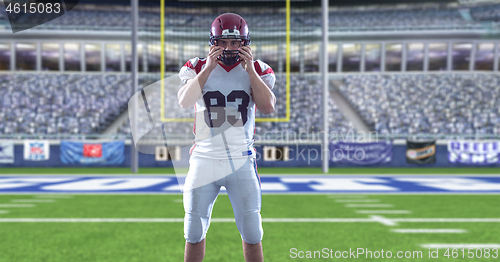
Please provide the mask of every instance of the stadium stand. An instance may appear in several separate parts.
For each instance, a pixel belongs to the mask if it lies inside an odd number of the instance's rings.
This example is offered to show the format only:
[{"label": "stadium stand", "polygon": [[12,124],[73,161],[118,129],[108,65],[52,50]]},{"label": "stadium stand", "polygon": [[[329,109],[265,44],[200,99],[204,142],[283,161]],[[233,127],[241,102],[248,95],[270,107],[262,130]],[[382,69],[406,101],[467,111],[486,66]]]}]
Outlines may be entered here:
[{"label": "stadium stand", "polygon": [[409,134],[465,134],[472,135],[493,134],[500,135],[500,111],[497,105],[500,103],[500,76],[493,74],[404,74],[402,75],[352,75],[344,78],[344,84],[340,85],[339,89],[368,125],[380,134],[404,135]]},{"label": "stadium stand", "polygon": [[[290,121],[286,122],[258,122],[256,126],[256,133],[271,132],[284,132],[309,133],[321,131],[322,121],[321,103],[322,99],[322,90],[321,83],[319,79],[293,75],[290,80],[291,84],[290,91]],[[275,111],[269,115],[262,115],[259,111],[256,117],[263,118],[272,118],[277,117],[282,118],[286,117],[286,108],[285,95],[286,89],[284,76],[277,77],[276,85],[274,91],[278,100]],[[346,132],[352,129],[352,125],[339,110],[331,97],[329,97],[329,106],[330,112],[329,125],[332,131],[337,132]]]},{"label": "stadium stand", "polygon": [[499,22],[500,20],[500,4],[496,4],[492,5],[486,5],[474,7],[470,8],[470,12],[473,18],[478,21],[490,21]]},{"label": "stadium stand", "polygon": [[117,117],[120,113],[126,109],[126,104],[130,96],[130,89],[131,83],[130,76],[118,75],[44,74],[22,74],[1,75],[0,87],[0,134],[86,134],[99,133]]},{"label": "stadium stand", "polygon": [[[322,120],[321,115],[321,84],[318,79],[301,76],[292,75],[290,80],[291,84],[290,89],[290,121],[282,122],[273,122],[272,118],[286,118],[286,82],[284,76],[278,76],[275,86],[273,90],[278,100],[275,110],[272,114],[264,115],[257,111],[256,118],[271,118],[271,120],[256,123],[256,134],[270,133],[271,134],[291,132],[300,133],[307,133],[320,132]],[[346,133],[353,129],[352,124],[344,116],[337,107],[331,98],[329,99],[330,117],[329,119],[331,131],[339,133],[342,132]],[[169,123],[165,125],[166,133],[175,133],[192,134],[192,123]],[[165,108],[166,118],[175,117],[175,115],[168,115],[175,112],[179,112],[177,103],[166,103]],[[130,134],[130,122],[126,122],[119,130],[119,134]],[[142,116],[142,121],[148,121],[147,116]],[[161,105],[153,104],[150,107],[158,107]]]},{"label": "stadium stand", "polygon": [[[500,76],[492,74],[396,74],[392,75],[353,75],[345,77],[338,89],[371,128],[380,134],[500,134],[500,111],[496,105],[500,104]],[[98,74],[92,75],[70,74],[23,74],[0,74],[0,132],[5,134],[93,134],[101,132],[125,111],[130,95],[131,78],[126,75]],[[321,87],[318,79],[295,75],[291,77],[290,100],[290,122],[257,122],[256,133],[272,132],[321,132]],[[354,129],[330,97],[330,128],[332,132],[348,132]],[[286,118],[286,101],[282,99],[277,103],[276,111],[269,115],[263,115],[257,111],[257,118]],[[278,98],[285,98],[286,90],[284,76],[279,76],[274,92]],[[193,130],[191,125],[170,125],[166,132],[190,134]],[[176,117],[172,113],[176,111],[177,103],[166,103],[166,117]],[[120,134],[130,134],[129,123],[125,123],[120,129]],[[139,85],[145,86],[150,83],[142,78]],[[150,104],[155,107],[160,105]]]},{"label": "stadium stand", "polygon": [[385,28],[389,27],[394,29],[417,28],[433,29],[454,28],[467,28],[478,24],[464,20],[457,9],[429,9],[427,10],[393,10],[365,11],[361,12],[357,11],[341,12],[330,13],[329,18],[329,26],[335,29],[340,29],[346,27],[346,30],[367,29],[372,30],[381,27]]},{"label": "stadium stand", "polygon": [[[110,74],[94,74],[90,75],[76,74],[62,74],[58,73],[50,74],[22,73],[18,74],[0,74],[0,133],[7,134],[95,134],[101,132],[126,110],[131,95],[130,91],[131,81],[130,75]],[[257,122],[257,132],[319,132],[321,127],[321,86],[319,80],[302,76],[291,76],[290,121],[286,122]],[[257,111],[257,118],[286,118],[286,97],[285,76],[278,76],[277,83],[273,91],[280,100],[277,104],[275,112],[269,115],[263,115]],[[349,130],[350,124],[330,99],[330,126],[339,132]],[[192,125],[168,123],[166,132],[174,133],[192,134]],[[165,113],[167,118],[176,118],[175,113],[179,112],[177,103],[166,103]],[[119,134],[130,134],[130,123],[125,123],[120,129]],[[141,88],[148,85],[153,81],[141,76],[140,83]],[[153,108],[160,108],[159,103],[152,102],[149,106]],[[148,115],[144,115],[142,121],[148,121]]]},{"label": "stadium stand", "polygon": [[[474,20],[469,21],[460,14],[466,9],[457,7],[444,7],[437,4],[428,6],[415,6],[409,5],[404,9],[395,9],[383,6],[370,8],[369,10],[345,9],[330,11],[329,16],[329,22],[330,30],[338,31],[424,29],[428,30],[437,29],[476,29],[482,26],[481,22],[488,21],[499,22],[500,4],[481,6],[473,6],[469,8]],[[122,8],[116,7],[100,7],[79,5],[63,16],[35,28],[37,29],[54,30],[62,29],[69,30],[130,30],[131,24],[130,13]],[[204,28],[212,22],[213,14],[193,14],[184,9],[168,9],[165,18],[165,26],[171,30],[197,30],[197,28]],[[258,14],[250,13],[245,9],[239,11],[254,28],[266,28],[266,30],[283,30],[286,24],[285,15],[281,13],[274,13],[264,10]],[[317,14],[318,9],[309,9],[292,14],[291,24],[292,30],[298,30],[321,26],[320,19]],[[141,11],[139,17],[139,25],[144,30],[160,28],[160,16],[158,12]],[[30,16],[29,21],[21,17],[19,21],[29,23],[38,21],[36,16]],[[8,19],[4,10],[0,10],[0,21]]]}]

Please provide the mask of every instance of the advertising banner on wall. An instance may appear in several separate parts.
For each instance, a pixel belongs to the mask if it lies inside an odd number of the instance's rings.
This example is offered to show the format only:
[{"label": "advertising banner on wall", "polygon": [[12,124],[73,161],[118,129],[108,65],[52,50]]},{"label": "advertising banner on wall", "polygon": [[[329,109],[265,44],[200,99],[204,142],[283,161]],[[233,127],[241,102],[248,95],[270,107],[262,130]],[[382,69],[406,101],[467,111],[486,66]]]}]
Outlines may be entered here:
[{"label": "advertising banner on wall", "polygon": [[0,163],[3,164],[7,164],[14,163],[14,143],[11,141],[0,141]]},{"label": "advertising banner on wall", "polygon": [[450,163],[457,163],[471,165],[483,165],[500,164],[500,142],[496,141],[448,141],[448,159]]},{"label": "advertising banner on wall", "polygon": [[428,164],[432,164],[436,162],[436,145],[435,141],[426,141],[428,142],[420,141],[411,141],[407,140],[406,161],[407,163],[412,164],[423,165]]},{"label": "advertising banner on wall", "polygon": [[50,154],[50,150],[49,141],[43,140],[25,140],[24,143],[24,159],[27,160],[39,161],[44,160],[49,160]]},{"label": "advertising banner on wall", "polygon": [[338,141],[340,142],[331,143],[330,146],[331,161],[335,163],[363,165],[381,164],[391,162],[392,160],[392,141],[372,142],[368,143],[346,142],[342,142]]},{"label": "advertising banner on wall", "polygon": [[97,165],[116,165],[121,164],[125,161],[124,150],[124,141],[119,141],[98,143],[86,142],[65,141],[61,141],[61,162],[65,164],[74,164]]}]

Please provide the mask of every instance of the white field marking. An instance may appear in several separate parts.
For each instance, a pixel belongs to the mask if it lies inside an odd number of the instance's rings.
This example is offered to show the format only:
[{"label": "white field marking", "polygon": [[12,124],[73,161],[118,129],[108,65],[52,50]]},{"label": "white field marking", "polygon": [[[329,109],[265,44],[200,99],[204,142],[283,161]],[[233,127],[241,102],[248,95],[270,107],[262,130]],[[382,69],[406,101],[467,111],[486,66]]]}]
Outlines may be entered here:
[{"label": "white field marking", "polygon": [[173,202],[178,203],[183,203],[183,199],[174,199]]},{"label": "white field marking", "polygon": [[37,203],[51,203],[56,201],[52,199],[14,199],[10,201],[12,202],[23,203],[32,203],[30,202]]},{"label": "white field marking", "polygon": [[328,222],[332,223],[347,222],[376,222],[371,219],[353,218],[269,218],[265,219],[264,217],[263,222],[277,222],[306,223],[317,223]]},{"label": "white field marking", "polygon": [[393,229],[390,231],[397,233],[467,233],[467,230],[461,229]]},{"label": "white field marking", "polygon": [[491,243],[485,244],[480,244],[462,243],[464,244],[459,243],[459,244],[450,243],[448,244],[424,244],[420,245],[421,247],[426,248],[464,248],[473,249],[488,248],[492,249],[493,248],[500,248],[500,244],[489,244]]},{"label": "white field marking", "polygon": [[363,214],[408,214],[413,212],[409,210],[408,210],[357,210],[356,213]]},{"label": "white field marking", "polygon": [[[467,192],[459,193],[449,191],[451,192],[371,192],[365,193],[374,196],[386,195],[387,196],[403,195],[416,196],[444,196],[442,195],[451,196],[463,196],[478,195],[499,196],[500,192],[480,192],[482,193]],[[131,195],[135,196],[140,195],[153,195],[157,196],[178,195],[184,194],[179,190],[175,192],[171,191],[159,192],[93,192],[70,192],[71,195],[77,195],[81,196],[90,195],[107,195],[105,196],[114,195]],[[298,195],[303,196],[316,196],[328,194],[332,193],[318,192],[262,192],[263,195],[282,196]],[[36,194],[47,194],[47,192],[5,192],[0,191],[0,195],[27,195],[32,196]],[[219,194],[228,194],[222,192]]]},{"label": "white field marking", "polygon": [[346,204],[345,207],[356,208],[378,208],[376,207],[385,208],[390,208],[394,206],[393,204]]},{"label": "white field marking", "polygon": [[380,202],[380,200],[378,199],[339,199],[335,201],[339,203],[352,203],[350,202],[357,203],[355,202],[363,203],[367,203]]},{"label": "white field marking", "polygon": [[[396,222],[416,222],[420,223],[427,222],[471,222],[475,223],[480,222],[487,222],[500,223],[500,218],[492,219],[486,219],[476,218],[468,219],[464,218],[457,221],[448,221],[449,219],[434,218],[420,219],[411,219],[401,218],[391,219],[380,216],[370,216],[370,218],[316,218],[264,218],[262,222],[305,223],[362,223],[371,222],[382,223],[388,225],[396,225]],[[163,222],[161,223],[184,222],[183,218],[89,218],[85,219],[75,218],[51,218],[47,219],[39,218],[7,218],[3,219],[0,219],[0,223],[5,222]],[[234,218],[215,218],[210,221],[218,223],[221,222],[234,222]]]},{"label": "white field marking", "polygon": [[382,216],[378,216],[374,215],[372,216],[370,216],[370,218],[385,225],[390,226],[395,226],[398,224],[395,222],[391,219],[386,218]]},{"label": "white field marking", "polygon": [[[51,218],[47,219],[33,218],[10,218],[8,219],[0,219],[0,223],[5,222],[70,222],[74,223],[85,222],[127,222],[168,223],[179,223],[184,222],[184,218],[118,218],[114,219],[104,218],[89,218],[85,219],[71,218]],[[318,218],[320,219],[310,218],[264,218],[262,222],[279,223],[323,223],[327,222],[331,223],[350,222],[376,222],[375,220],[369,219],[352,218],[350,219]],[[235,222],[234,218],[215,218],[210,220],[211,222],[220,223],[231,222]]]},{"label": "white field marking", "polygon": [[390,220],[397,222],[407,222],[412,223],[410,222],[422,223],[429,222],[454,223],[460,223],[465,222],[465,223],[469,222],[476,223],[483,223],[487,222],[500,223],[500,218],[395,218]]},{"label": "white field marking", "polygon": [[0,214],[5,214],[9,212],[8,210],[0,210]]},{"label": "white field marking", "polygon": [[69,195],[35,195],[34,198],[44,199],[48,198],[51,199],[49,198],[65,199],[73,198],[73,196]]},{"label": "white field marking", "polygon": [[342,199],[343,198],[365,198],[368,196],[362,195],[328,195],[328,198]]},{"label": "white field marking", "polygon": [[35,205],[31,204],[0,204],[0,208],[24,208],[35,207]]}]

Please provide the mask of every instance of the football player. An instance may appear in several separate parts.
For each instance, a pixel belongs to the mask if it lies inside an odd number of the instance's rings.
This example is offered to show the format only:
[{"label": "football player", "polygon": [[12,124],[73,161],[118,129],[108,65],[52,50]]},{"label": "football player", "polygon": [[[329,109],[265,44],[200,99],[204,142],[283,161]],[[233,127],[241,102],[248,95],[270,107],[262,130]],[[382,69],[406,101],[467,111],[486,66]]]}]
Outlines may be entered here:
[{"label": "football player", "polygon": [[184,262],[203,261],[206,243],[205,237],[209,226],[213,206],[222,186],[226,187],[234,212],[236,224],[242,239],[244,257],[246,261],[263,261],[263,254],[261,242],[263,234],[261,218],[261,197],[260,178],[257,173],[256,160],[256,152],[254,146],[255,116],[256,108],[265,115],[274,112],[276,98],[271,90],[274,86],[276,78],[270,66],[259,60],[253,60],[248,25],[241,16],[231,13],[226,13],[217,17],[212,23],[210,33],[210,46],[207,58],[194,58],[186,62],[180,71],[179,75],[184,85],[178,92],[179,105],[184,108],[190,108],[194,106],[195,114],[194,132],[195,136],[194,144],[190,151],[190,165],[183,192],[183,200],[185,212],[184,225],[184,234],[186,240]]}]

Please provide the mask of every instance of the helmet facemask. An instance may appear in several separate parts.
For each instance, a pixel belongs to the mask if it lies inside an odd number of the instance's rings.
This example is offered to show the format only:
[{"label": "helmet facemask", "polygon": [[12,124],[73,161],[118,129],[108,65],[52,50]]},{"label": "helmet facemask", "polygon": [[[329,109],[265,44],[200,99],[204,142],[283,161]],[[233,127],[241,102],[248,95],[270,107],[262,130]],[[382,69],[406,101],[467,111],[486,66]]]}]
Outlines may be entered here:
[{"label": "helmet facemask", "polygon": [[[233,29],[226,29],[222,31],[222,35],[216,36],[210,36],[210,45],[217,45],[217,40],[222,39],[226,39],[230,40],[235,39],[241,40],[240,46],[246,46],[250,44],[249,36],[241,36],[239,30]],[[239,56],[239,50],[224,50],[222,54],[216,59],[223,62],[224,64],[229,66],[233,65],[243,60]]]}]

